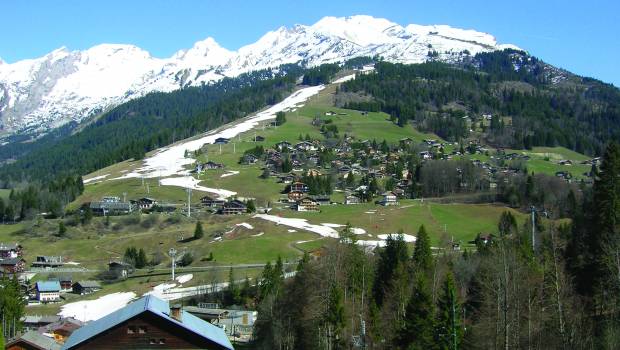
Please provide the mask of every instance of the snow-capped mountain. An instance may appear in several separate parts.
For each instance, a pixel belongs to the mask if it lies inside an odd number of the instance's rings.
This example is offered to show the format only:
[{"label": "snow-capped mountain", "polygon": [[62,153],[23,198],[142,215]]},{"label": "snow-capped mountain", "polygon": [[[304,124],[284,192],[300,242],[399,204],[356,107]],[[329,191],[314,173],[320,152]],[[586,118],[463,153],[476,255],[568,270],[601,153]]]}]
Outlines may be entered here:
[{"label": "snow-capped mountain", "polygon": [[348,60],[354,57],[379,55],[392,62],[419,63],[429,59],[429,51],[436,52],[441,61],[456,61],[469,54],[517,47],[498,44],[492,35],[471,30],[458,29],[443,25],[435,26],[408,25],[404,27],[387,20],[363,15],[343,18],[326,17],[311,26],[297,25],[291,28],[282,27],[267,33],[256,42],[233,51],[223,48],[212,38],[197,42],[191,49],[177,51],[171,58],[156,58],[136,46],[115,44],[102,44],[83,51],[70,51],[63,47],[39,58],[24,60],[10,64],[0,60],[0,127],[4,134],[27,131],[40,133],[73,120],[78,122],[125,101],[153,91],[170,91],[184,87],[208,83],[250,71],[303,61],[311,66]]}]

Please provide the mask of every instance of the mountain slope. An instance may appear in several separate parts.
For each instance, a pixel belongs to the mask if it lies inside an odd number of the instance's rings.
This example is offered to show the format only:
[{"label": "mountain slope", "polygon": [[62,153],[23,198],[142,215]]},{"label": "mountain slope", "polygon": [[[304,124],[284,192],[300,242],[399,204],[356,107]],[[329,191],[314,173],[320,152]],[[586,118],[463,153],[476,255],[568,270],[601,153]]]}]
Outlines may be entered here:
[{"label": "mountain slope", "polygon": [[0,125],[5,135],[17,132],[38,134],[71,121],[79,122],[121,103],[154,91],[167,92],[190,86],[198,86],[251,71],[276,67],[284,64],[302,62],[311,66],[347,60],[354,57],[381,55],[389,62],[418,63],[431,59],[449,62],[458,61],[465,56],[514,46],[498,44],[493,36],[471,30],[464,30],[443,26],[398,25],[385,19],[379,19],[368,16],[354,16],[345,18],[326,17],[311,26],[297,25],[291,28],[282,27],[267,33],[256,42],[233,52],[223,48],[212,38],[197,42],[192,48],[179,51],[169,58],[156,58],[140,48],[130,45],[106,44],[96,46],[84,51],[69,51],[65,48],[60,48],[40,58],[0,64]]}]

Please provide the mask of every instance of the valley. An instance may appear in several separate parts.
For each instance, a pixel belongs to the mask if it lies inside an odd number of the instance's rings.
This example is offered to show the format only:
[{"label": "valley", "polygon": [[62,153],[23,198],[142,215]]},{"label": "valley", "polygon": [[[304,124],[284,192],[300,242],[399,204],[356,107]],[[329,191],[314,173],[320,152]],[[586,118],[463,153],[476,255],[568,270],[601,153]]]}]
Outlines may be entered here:
[{"label": "valley", "polygon": [[620,228],[620,90],[611,84],[570,73],[510,44],[500,44],[491,34],[439,25],[400,25],[381,18],[360,15],[340,18],[327,16],[312,25],[284,26],[263,35],[256,42],[228,51],[210,37],[167,58],[158,58],[134,45],[104,44],[75,52],[62,48],[36,59],[0,64],[0,342],[0,348],[22,349],[15,344],[39,342],[44,349],[126,348],[309,349],[428,349],[529,348],[567,349],[616,348],[620,341]]},{"label": "valley", "polygon": [[[139,271],[128,280],[103,285],[103,289],[87,299],[91,299],[120,291],[132,291],[138,295],[169,279],[169,258],[166,253],[170,247],[194,255],[194,262],[178,273],[192,272],[194,279],[188,286],[207,280],[225,281],[228,268],[234,267],[236,275],[254,278],[261,272],[263,263],[280,257],[286,262],[294,262],[306,252],[313,254],[336,241],[333,237],[348,223],[362,234],[355,235],[361,246],[383,244],[386,235],[400,231],[414,236],[420,225],[427,227],[433,247],[444,249],[454,242],[463,249],[475,250],[474,240],[478,234],[494,233],[501,214],[508,209],[500,204],[470,204],[455,197],[453,204],[439,198],[400,199],[398,206],[383,206],[372,203],[344,205],[345,193],[339,189],[330,196],[332,205],[321,205],[320,212],[297,212],[289,209],[290,203],[281,202],[285,186],[274,177],[262,180],[263,162],[247,165],[239,164],[242,154],[258,146],[269,147],[284,140],[294,145],[301,138],[322,139],[323,135],[311,122],[318,116],[331,119],[341,132],[358,139],[373,139],[395,143],[406,137],[422,145],[427,138],[445,142],[435,135],[420,132],[412,126],[400,127],[391,122],[387,114],[372,112],[367,113],[333,107],[337,84],[330,84],[309,98],[304,104],[286,112],[286,124],[275,126],[266,117],[250,117],[220,128],[206,137],[199,136],[147,154],[144,161],[125,161],[99,170],[84,177],[85,192],[68,205],[67,210],[75,210],[107,196],[136,200],[143,197],[154,198],[160,203],[175,206],[176,213],[151,213],[109,217],[95,217],[87,224],[69,223],[66,236],[57,238],[57,220],[36,221],[2,226],[1,242],[18,241],[24,248],[26,261],[33,261],[37,255],[61,255],[65,260],[78,263],[70,274],[84,278],[95,278],[106,270],[108,262],[121,259],[127,247],[142,247],[149,258],[156,255],[163,257],[160,264]],[[234,193],[241,198],[251,198],[258,208],[270,208],[269,215],[285,219],[301,219],[319,228],[310,231],[297,224],[278,224],[253,214],[225,215],[212,214],[200,203],[200,197],[213,194],[195,188],[205,187]],[[532,156],[526,165],[549,175],[567,167],[555,164],[558,159],[570,159],[576,163],[590,158],[561,148],[536,148],[531,151],[514,151]],[[192,216],[186,217],[187,193],[183,186],[166,185],[166,180],[190,175],[197,183],[191,196]],[[199,174],[193,174],[194,162],[204,163],[208,161],[223,164],[223,168],[205,170]],[[161,169],[155,166],[158,155],[167,153],[166,148],[182,155],[176,160],[160,161]],[[30,306],[28,312],[58,312],[62,303],[49,306]],[[191,239],[197,220],[201,222],[206,236],[197,240]],[[230,135],[230,142],[222,145],[210,144],[221,135]],[[529,216],[510,208],[521,226]],[[54,276],[62,273],[40,271],[35,279]],[[473,154],[470,158],[488,161],[490,157],[483,154]],[[589,166],[574,165],[570,170],[587,171]],[[202,154],[194,158],[193,152],[199,148]],[[240,130],[239,134],[226,134],[229,130]],[[251,128],[243,127],[248,121],[253,121]],[[446,154],[456,147],[448,145]],[[211,253],[214,260],[205,261]],[[256,267],[243,267],[254,263]],[[263,141],[253,141],[260,136]],[[327,112],[335,116],[325,117]]]}]

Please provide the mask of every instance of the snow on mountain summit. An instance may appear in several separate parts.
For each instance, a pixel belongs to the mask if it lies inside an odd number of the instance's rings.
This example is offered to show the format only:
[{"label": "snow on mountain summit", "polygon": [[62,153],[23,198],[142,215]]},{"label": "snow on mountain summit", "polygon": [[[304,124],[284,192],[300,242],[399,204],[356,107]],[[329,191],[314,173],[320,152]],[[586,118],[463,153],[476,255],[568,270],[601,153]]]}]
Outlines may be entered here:
[{"label": "snow on mountain summit", "polygon": [[389,21],[385,19],[371,17],[371,16],[360,15],[343,18],[331,17],[325,17],[310,27],[318,32],[332,35],[351,42],[361,46],[366,46],[374,44],[382,44],[395,42],[395,38],[388,34],[387,31],[394,28],[403,29],[400,25]]},{"label": "snow on mountain summit", "polygon": [[207,61],[214,65],[224,64],[231,58],[234,53],[220,46],[212,37],[208,37],[207,39],[196,42],[192,48],[187,50],[179,50],[172,58],[188,63],[200,64]]},{"label": "snow on mountain summit", "polygon": [[9,64],[0,60],[0,129],[6,134],[25,131],[40,133],[73,120],[78,122],[128,100],[153,91],[171,91],[188,86],[194,86],[251,71],[274,67],[289,63],[304,62],[311,66],[324,63],[341,62],[355,57],[380,55],[391,62],[416,63],[427,61],[430,49],[437,53],[436,59],[449,62],[459,60],[463,55],[515,47],[511,45],[500,45],[492,35],[471,30],[459,29],[444,25],[428,26],[411,24],[404,27],[386,19],[359,15],[348,17],[325,17],[310,26],[298,24],[290,28],[282,27],[264,34],[260,39],[235,51],[226,50],[210,37],[195,43],[191,48],[178,51],[169,58],[155,58],[146,51],[133,45],[117,44],[101,44],[82,51],[70,51],[64,46],[39,58],[24,60]]}]

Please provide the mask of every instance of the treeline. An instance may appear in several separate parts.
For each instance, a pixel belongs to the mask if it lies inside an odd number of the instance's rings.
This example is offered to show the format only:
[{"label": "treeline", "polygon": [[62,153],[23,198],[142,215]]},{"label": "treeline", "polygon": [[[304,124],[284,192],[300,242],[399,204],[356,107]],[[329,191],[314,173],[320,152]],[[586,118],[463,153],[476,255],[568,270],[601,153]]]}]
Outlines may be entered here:
[{"label": "treeline", "polygon": [[254,300],[258,303],[259,318],[256,322],[254,349],[337,349],[358,348],[381,349],[509,349],[513,348],[560,349],[615,349],[620,343],[620,266],[617,258],[620,254],[620,150],[617,145],[610,145],[606,152],[592,192],[585,191],[570,221],[559,225],[537,218],[534,238],[530,220],[519,221],[510,210],[502,213],[495,231],[477,237],[475,251],[457,250],[449,237],[440,237],[432,242],[423,225],[419,228],[412,252],[399,233],[388,238],[385,246],[370,253],[359,245],[349,225],[342,231],[339,242],[324,247],[316,259],[311,261],[307,253],[299,263],[294,277],[286,279],[282,263],[267,264],[255,292]]},{"label": "treeline", "polygon": [[317,67],[307,70],[304,74],[302,81],[302,85],[309,85],[313,86],[322,84],[326,84],[330,83],[333,76],[335,74],[340,70],[340,64],[324,64]]},{"label": "treeline", "polygon": [[64,216],[64,209],[66,205],[74,200],[84,192],[84,185],[81,176],[66,176],[43,183],[39,182],[6,184],[13,187],[7,199],[0,198],[0,222],[14,222],[20,220],[31,219],[40,214],[44,214],[47,218],[56,218]]},{"label": "treeline", "polygon": [[[437,133],[441,137],[454,141],[467,136],[469,131],[462,117],[469,116],[475,122],[480,122],[482,114],[489,114],[510,117],[512,124],[485,129],[488,140],[497,146],[519,148],[538,146],[563,146],[585,154],[602,154],[606,143],[620,138],[620,90],[612,86],[592,79],[576,77],[566,72],[562,72],[522,52],[506,50],[475,55],[471,61],[456,65],[434,62],[408,65],[377,62],[374,74],[361,75],[356,79],[342,84],[341,91],[368,94],[374,97],[373,101],[348,103],[345,107],[371,111],[385,111],[401,126],[410,121],[415,122],[420,128]],[[564,84],[563,79],[571,83]]]},{"label": "treeline", "polygon": [[25,307],[26,303],[23,298],[21,288],[16,275],[9,279],[5,274],[0,279],[0,345],[4,345],[3,342],[4,339],[11,339],[17,335],[19,335],[23,328],[23,325],[21,319],[25,314]]}]

